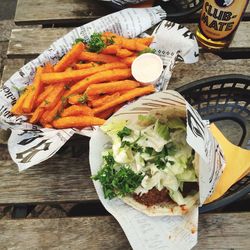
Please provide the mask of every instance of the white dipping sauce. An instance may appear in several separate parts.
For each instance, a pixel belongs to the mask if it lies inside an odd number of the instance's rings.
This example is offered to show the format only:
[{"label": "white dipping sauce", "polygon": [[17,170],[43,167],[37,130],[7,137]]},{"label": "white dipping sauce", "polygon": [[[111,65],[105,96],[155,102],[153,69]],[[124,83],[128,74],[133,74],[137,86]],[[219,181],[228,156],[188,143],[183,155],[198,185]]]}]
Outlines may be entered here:
[{"label": "white dipping sauce", "polygon": [[154,54],[150,53],[145,53],[136,58],[132,64],[132,74],[135,79],[140,82],[145,83],[152,83],[156,81],[160,76],[162,72],[163,68],[163,63],[160,57]]}]

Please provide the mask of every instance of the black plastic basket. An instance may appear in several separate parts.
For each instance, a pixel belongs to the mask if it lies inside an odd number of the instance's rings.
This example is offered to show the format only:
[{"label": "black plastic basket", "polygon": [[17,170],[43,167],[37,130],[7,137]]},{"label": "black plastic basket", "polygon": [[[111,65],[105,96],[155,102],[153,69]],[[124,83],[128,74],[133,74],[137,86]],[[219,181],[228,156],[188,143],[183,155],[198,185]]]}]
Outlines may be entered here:
[{"label": "black plastic basket", "polygon": [[[156,0],[154,4],[155,6],[160,5],[167,13],[167,17],[168,19],[175,18],[179,18],[190,15],[191,14],[196,12],[201,8],[203,4],[203,0],[171,0],[166,2],[161,0]],[[110,1],[103,1],[99,0],[103,3],[107,5],[115,10],[120,10],[129,7],[126,5],[120,5]]]},{"label": "black plastic basket", "polygon": [[[238,141],[233,143],[245,149],[250,149],[250,76],[231,74],[233,75],[227,75],[212,77],[193,82],[177,89],[194,108],[199,112],[203,119],[209,120],[212,122],[230,121],[237,124],[241,131]],[[200,212],[206,212],[223,207],[235,201],[250,192],[250,173],[236,183],[219,199],[209,204],[205,205],[200,208]]]}]

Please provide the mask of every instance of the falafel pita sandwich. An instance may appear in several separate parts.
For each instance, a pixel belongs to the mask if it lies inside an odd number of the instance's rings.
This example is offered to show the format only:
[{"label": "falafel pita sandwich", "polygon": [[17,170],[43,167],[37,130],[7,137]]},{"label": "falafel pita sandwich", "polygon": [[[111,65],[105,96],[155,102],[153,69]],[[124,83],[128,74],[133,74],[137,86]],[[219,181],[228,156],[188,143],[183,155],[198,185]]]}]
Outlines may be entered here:
[{"label": "falafel pita sandwich", "polygon": [[110,199],[117,197],[122,199],[126,203],[136,209],[150,216],[171,215],[181,215],[186,213],[198,203],[198,180],[195,170],[195,151],[186,143],[186,127],[185,123],[186,115],[186,110],[184,105],[175,107],[168,106],[152,110],[146,115],[138,115],[138,119],[132,121],[123,119],[118,117],[113,119],[100,129],[112,139],[112,147],[103,151],[103,163],[101,168],[93,178],[100,181],[102,185],[105,198]]},{"label": "falafel pita sandwich", "polygon": [[[202,120],[198,113],[192,108],[178,92],[169,90],[156,93],[143,97],[119,110],[100,128],[95,131],[90,141],[90,166],[95,188],[103,205],[119,222],[134,249],[141,249],[141,243],[145,242],[142,249],[151,249],[156,246],[152,243],[157,241],[157,247],[173,249],[190,249],[197,243],[198,209],[211,194],[224,168],[224,159],[223,154],[217,142],[209,130],[209,122]],[[168,241],[166,235],[170,236]]]}]

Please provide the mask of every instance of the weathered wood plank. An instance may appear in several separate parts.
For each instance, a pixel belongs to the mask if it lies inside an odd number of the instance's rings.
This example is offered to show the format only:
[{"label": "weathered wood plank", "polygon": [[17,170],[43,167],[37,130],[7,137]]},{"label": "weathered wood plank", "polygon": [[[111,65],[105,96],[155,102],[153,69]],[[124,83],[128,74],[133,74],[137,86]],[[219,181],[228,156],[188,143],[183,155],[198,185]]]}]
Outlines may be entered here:
[{"label": "weathered wood plank", "polygon": [[19,57],[20,58],[25,57],[36,56],[43,52],[46,49],[55,41],[61,37],[69,32],[73,28],[59,28],[55,29],[51,28],[41,29],[32,28],[30,29],[13,29],[11,35],[8,47],[7,54],[8,58],[15,58]]},{"label": "weathered wood plank", "polygon": [[25,61],[25,59],[7,59],[7,61],[4,67],[2,76],[1,80],[0,85],[4,83],[5,81],[9,79],[12,74],[13,74],[20,68],[24,65]]},{"label": "weathered wood plank", "polygon": [[[9,220],[1,220],[0,223],[1,232],[0,236],[1,246],[4,250],[12,248],[17,249],[49,249],[47,248],[59,249],[131,249],[128,241],[120,226],[112,216],[104,216],[102,217],[83,217],[77,218],[43,219]],[[214,249],[218,250],[223,249],[242,249],[247,250],[249,246],[249,234],[250,226],[249,222],[250,213],[230,213],[228,214],[205,214],[200,216],[199,227],[199,238],[197,246],[193,249]]]},{"label": "weathered wood plank", "polygon": [[94,187],[90,178],[90,174],[88,158],[88,138],[82,137],[83,138],[75,143],[76,150],[81,150],[81,154],[80,157],[72,157],[71,149],[61,154],[57,154],[48,160],[23,172],[19,173],[17,167],[10,158],[8,151],[6,146],[0,146],[0,174],[1,178],[0,187],[0,204],[27,203],[55,202],[66,201],[84,201],[97,200],[97,196]]},{"label": "weathered wood plank", "polygon": [[190,82],[194,81],[213,76],[228,74],[244,74],[249,75],[250,59],[223,60],[219,57],[212,54],[204,53],[206,54],[200,54],[200,60],[196,63],[192,64],[188,64],[180,63],[175,66],[172,77],[169,84],[169,89],[174,89],[182,86]]},{"label": "weathered wood plank", "polygon": [[[50,44],[74,28],[43,28],[45,29],[35,28],[30,29],[28,28],[23,29],[13,29],[11,35],[7,53],[7,57],[11,58],[36,56],[38,55],[48,48]],[[250,23],[246,22],[242,22],[239,27],[236,34],[234,39],[228,50],[230,53],[230,49],[234,49],[238,48],[240,49],[244,48],[244,52],[250,52],[250,42],[249,44],[250,36],[249,27]],[[190,28],[194,32],[195,32],[197,25],[195,24],[187,24],[186,26]]]},{"label": "weathered wood plank", "polygon": [[80,21],[83,23],[88,22],[95,19],[110,13],[113,10],[109,10],[96,1],[88,0],[52,0],[48,1],[40,0],[35,1],[29,0],[18,0],[15,17],[15,23],[19,25],[28,24],[44,24],[67,23]]},{"label": "weathered wood plank", "polygon": [[[39,0],[35,1],[29,0],[18,0],[15,18],[15,23],[18,25],[29,24],[27,25],[36,24],[54,24],[58,23],[62,24],[75,23],[85,23],[105,15],[113,11],[112,9],[108,9],[96,1],[86,0],[52,0],[44,2],[44,0]],[[197,21],[200,17],[199,12],[185,17],[185,20],[192,20]],[[245,14],[245,19],[249,18],[250,12],[249,4],[247,10]]]}]

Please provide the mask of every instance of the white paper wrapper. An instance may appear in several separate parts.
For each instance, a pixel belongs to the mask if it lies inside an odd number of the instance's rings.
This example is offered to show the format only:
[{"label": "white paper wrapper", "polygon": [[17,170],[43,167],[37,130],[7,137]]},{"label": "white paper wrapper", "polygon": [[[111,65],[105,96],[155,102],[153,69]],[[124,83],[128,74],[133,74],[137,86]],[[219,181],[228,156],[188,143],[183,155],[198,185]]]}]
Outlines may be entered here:
[{"label": "white paper wrapper", "polygon": [[[95,180],[94,184],[99,197],[105,208],[117,219],[124,231],[133,249],[191,249],[197,242],[198,212],[198,206],[185,216],[173,216],[149,217],[130,207],[118,199],[109,200],[105,199],[100,182]],[[186,106],[187,114],[187,141],[190,146],[193,147],[203,160],[200,161],[199,170],[200,204],[202,204],[205,198],[210,195],[224,167],[224,159],[221,149],[209,130],[209,122],[203,121],[196,111],[188,104],[180,94],[174,91],[165,91],[143,97],[118,111],[112,116],[121,119],[125,119],[133,122],[137,120],[138,114],[147,114],[150,110],[157,109],[166,106]],[[110,142],[110,138],[103,133],[99,127],[93,134],[90,141],[90,165],[92,175],[95,175],[101,167],[102,163],[102,152]],[[106,122],[110,122],[111,118]],[[203,165],[205,160],[207,163]]]},{"label": "white paper wrapper", "polygon": [[117,5],[122,6],[126,4],[136,4],[147,1],[145,0],[100,0],[104,2],[109,2],[114,4]]},{"label": "white paper wrapper", "polygon": [[[59,130],[44,129],[38,126],[27,123],[25,116],[18,117],[14,116],[10,113],[10,109],[19,97],[18,89],[22,89],[32,83],[35,71],[37,66],[50,62],[54,64],[71,48],[76,38],[81,38],[88,40],[93,32],[99,32],[110,31],[130,38],[135,37],[141,34],[146,30],[158,23],[166,17],[166,13],[159,7],[140,9],[126,9],[106,16],[75,29],[56,41],[45,51],[38,57],[24,66],[7,81],[0,90],[0,127],[5,129],[9,128],[13,131],[9,140],[9,150],[13,160],[17,163],[20,171],[26,169],[47,159],[57,152],[64,143],[76,132],[86,136],[91,136],[94,128],[86,128],[80,131],[75,129]],[[190,36],[185,36],[187,29],[185,28],[178,29],[180,25],[164,21],[157,29],[154,33],[155,37],[152,46],[157,49],[157,53],[163,56],[166,68],[160,80],[157,84],[158,89],[160,90],[167,86],[175,61],[180,58],[183,62],[196,62],[199,57],[194,57],[198,52],[198,47],[195,38]],[[171,31],[171,36],[167,35]],[[181,41],[176,43],[172,41]]]}]

